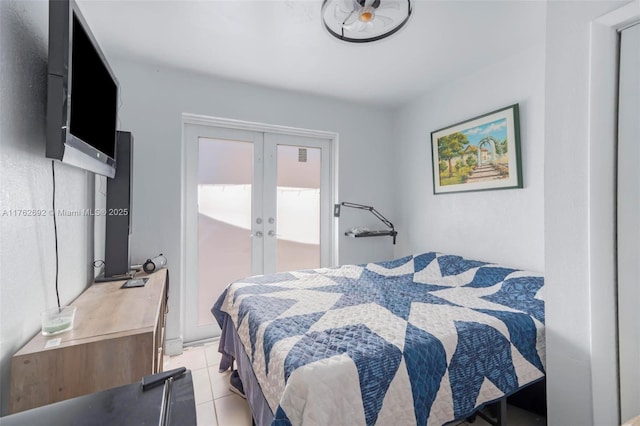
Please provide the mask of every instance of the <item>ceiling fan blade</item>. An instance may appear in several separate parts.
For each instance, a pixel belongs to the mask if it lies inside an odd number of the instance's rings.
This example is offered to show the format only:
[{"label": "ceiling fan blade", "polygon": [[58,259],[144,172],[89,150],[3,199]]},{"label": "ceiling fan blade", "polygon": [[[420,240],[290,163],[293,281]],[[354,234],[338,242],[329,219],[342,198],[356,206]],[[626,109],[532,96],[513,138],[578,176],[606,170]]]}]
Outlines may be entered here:
[{"label": "ceiling fan blade", "polygon": [[343,29],[346,31],[355,32],[360,32],[366,29],[366,27],[368,23],[365,23],[357,19],[355,21],[347,25],[343,25]]},{"label": "ceiling fan blade", "polygon": [[351,13],[355,10],[356,10],[357,5],[352,1],[337,1],[335,5],[335,14],[336,18],[337,18],[342,15],[343,17]]},{"label": "ceiling fan blade", "polygon": [[353,10],[346,12],[340,12],[336,9],[334,16],[335,21],[340,25],[344,25],[346,23],[351,23],[355,20],[357,20],[358,15],[355,10],[354,12]]},{"label": "ceiling fan blade", "polygon": [[342,24],[343,28],[347,28],[345,27],[353,24],[359,21],[357,12],[353,11],[351,13],[342,19]]},{"label": "ceiling fan blade", "polygon": [[391,18],[377,14],[375,18],[371,23],[378,28],[379,28],[390,25],[395,21]]},{"label": "ceiling fan blade", "polygon": [[374,21],[369,21],[371,22],[364,22],[360,23],[362,24],[358,31],[358,32],[363,33],[365,33],[374,34],[379,32],[381,27],[375,25]]}]

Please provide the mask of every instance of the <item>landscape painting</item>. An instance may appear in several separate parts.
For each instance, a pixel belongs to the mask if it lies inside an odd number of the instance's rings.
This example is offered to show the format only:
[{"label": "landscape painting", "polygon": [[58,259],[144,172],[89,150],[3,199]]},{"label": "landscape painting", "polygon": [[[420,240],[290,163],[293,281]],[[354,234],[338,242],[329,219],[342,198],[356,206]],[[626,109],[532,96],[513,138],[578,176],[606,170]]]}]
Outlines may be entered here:
[{"label": "landscape painting", "polygon": [[522,175],[520,153],[518,104],[510,106],[431,133],[432,147],[434,186],[434,194],[468,191],[515,188],[522,188]]}]

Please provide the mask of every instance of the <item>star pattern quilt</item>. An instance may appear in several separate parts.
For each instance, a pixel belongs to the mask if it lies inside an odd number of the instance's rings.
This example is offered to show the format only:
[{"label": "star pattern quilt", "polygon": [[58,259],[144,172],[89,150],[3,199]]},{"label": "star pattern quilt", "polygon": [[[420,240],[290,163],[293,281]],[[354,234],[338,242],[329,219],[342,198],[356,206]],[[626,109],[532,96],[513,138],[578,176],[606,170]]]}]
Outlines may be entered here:
[{"label": "star pattern quilt", "polygon": [[263,394],[274,415],[273,425],[439,425],[467,417],[484,404],[513,393],[522,387],[543,377],[545,369],[543,277],[539,274],[444,254],[430,252],[391,261],[250,277],[230,284],[212,310],[220,325],[224,315],[230,315]]}]

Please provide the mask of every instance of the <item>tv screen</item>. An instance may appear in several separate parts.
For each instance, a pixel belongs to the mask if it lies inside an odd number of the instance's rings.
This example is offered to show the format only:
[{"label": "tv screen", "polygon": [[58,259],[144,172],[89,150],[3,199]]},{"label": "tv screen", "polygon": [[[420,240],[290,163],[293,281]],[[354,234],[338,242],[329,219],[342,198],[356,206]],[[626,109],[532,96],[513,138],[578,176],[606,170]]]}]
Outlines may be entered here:
[{"label": "tv screen", "polygon": [[72,65],[71,100],[70,109],[70,130],[71,134],[84,141],[110,157],[115,159],[115,143],[117,100],[117,86],[100,56],[94,47],[75,14],[73,20]]},{"label": "tv screen", "polygon": [[75,2],[71,0],[50,1],[50,6],[47,120],[47,157],[57,159],[63,162],[110,177],[115,175],[118,83],[103,54]]}]

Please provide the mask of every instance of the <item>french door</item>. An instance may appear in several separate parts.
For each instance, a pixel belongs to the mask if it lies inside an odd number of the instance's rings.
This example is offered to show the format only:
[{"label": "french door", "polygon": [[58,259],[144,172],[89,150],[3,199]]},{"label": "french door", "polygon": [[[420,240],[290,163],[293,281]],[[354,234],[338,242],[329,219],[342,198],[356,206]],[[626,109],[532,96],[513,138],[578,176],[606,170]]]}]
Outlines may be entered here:
[{"label": "french door", "polygon": [[332,139],[295,134],[240,129],[187,123],[184,128],[185,158],[186,248],[185,336],[186,342],[216,337],[220,332],[210,310],[219,295],[229,283],[247,276],[327,266],[332,264]]}]

